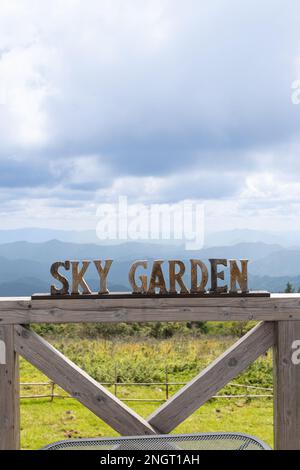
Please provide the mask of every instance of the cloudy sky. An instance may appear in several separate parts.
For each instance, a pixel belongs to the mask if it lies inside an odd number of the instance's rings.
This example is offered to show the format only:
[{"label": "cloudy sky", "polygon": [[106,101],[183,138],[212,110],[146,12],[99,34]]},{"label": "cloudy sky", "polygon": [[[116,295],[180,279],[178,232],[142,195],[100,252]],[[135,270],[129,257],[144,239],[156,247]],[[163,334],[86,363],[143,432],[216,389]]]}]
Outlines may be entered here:
[{"label": "cloudy sky", "polygon": [[292,95],[300,77],[300,3],[296,0],[109,0],[0,0],[0,206],[1,228],[31,226],[61,228],[93,228],[97,221],[95,215],[99,202],[115,202],[119,195],[127,195],[131,200],[146,203],[171,203],[186,200],[205,202],[207,228],[232,229],[238,227],[281,230],[300,227],[300,105],[293,104]]}]

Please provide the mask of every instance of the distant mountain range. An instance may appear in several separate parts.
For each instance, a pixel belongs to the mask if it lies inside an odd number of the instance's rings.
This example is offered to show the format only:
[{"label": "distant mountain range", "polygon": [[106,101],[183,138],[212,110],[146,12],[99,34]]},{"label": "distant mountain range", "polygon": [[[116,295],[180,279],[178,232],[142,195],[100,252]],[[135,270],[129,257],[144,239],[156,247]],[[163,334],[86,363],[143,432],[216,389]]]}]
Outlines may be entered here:
[{"label": "distant mountain range", "polygon": [[[95,244],[67,242],[56,240],[35,243],[22,241],[0,244],[0,296],[7,296],[30,295],[37,292],[49,292],[49,286],[52,281],[49,271],[50,266],[54,261],[92,259],[106,259],[110,258],[114,260],[109,277],[109,290],[114,291],[129,290],[127,277],[130,264],[137,259],[147,259],[151,261],[155,259],[181,259],[187,261],[192,258],[207,260],[211,258],[247,258],[251,261],[249,265],[249,284],[252,289],[264,289],[275,292],[283,291],[288,281],[292,283],[297,289],[300,285],[300,249],[289,249],[277,244],[269,244],[261,242],[246,242],[229,245],[207,247],[197,251],[186,251],[183,246],[154,244],[137,242],[120,244],[111,246],[103,246]],[[93,291],[98,289],[98,278],[96,272],[91,270],[87,280]],[[186,276],[187,285],[189,283],[189,272]]]},{"label": "distant mountain range", "polygon": [[268,244],[278,244],[285,247],[295,247],[300,246],[300,232],[291,230],[278,232],[243,229],[234,229],[236,230],[219,231],[212,233],[206,233],[204,245],[208,246],[233,245],[240,243],[255,243],[260,242]]},{"label": "distant mountain range", "polygon": [[[206,232],[204,240],[204,246],[208,247],[230,245],[235,245],[241,243],[256,243],[260,242],[268,244],[277,244],[282,246],[291,248],[300,247],[300,231],[287,230],[279,232],[245,229],[235,229],[233,230]],[[107,245],[119,245],[120,241],[101,241],[97,238],[95,229],[91,230],[63,230],[43,228],[19,228],[21,229],[0,230],[0,244],[24,241],[36,243],[43,243],[54,239],[70,243],[78,243]],[[169,241],[161,241],[150,243],[166,246],[172,245],[177,246],[181,244],[176,239]],[[146,240],[142,240],[142,245],[149,242]]]},{"label": "distant mountain range", "polygon": [[69,243],[56,240],[51,240],[43,243],[34,243],[21,241],[3,244],[0,245],[0,256],[10,260],[17,260],[24,259],[41,263],[46,262],[47,264],[56,260],[71,259],[81,259],[112,258],[118,261],[123,261],[139,259],[146,257],[152,259],[165,259],[178,257],[183,259],[198,258],[207,259],[213,257],[234,258],[248,258],[252,260],[257,260],[284,249],[279,245],[270,245],[263,243],[241,243],[231,246],[218,246],[205,248],[195,251],[188,251],[182,246],[153,244],[149,243],[130,242],[112,246],[102,246],[94,244],[89,244]]},{"label": "distant mountain range", "polygon": [[24,241],[36,243],[41,243],[55,239],[62,241],[74,243],[98,243],[99,241],[96,235],[96,231],[94,230],[77,231],[73,230],[60,230],[44,228],[19,228],[21,229],[0,230],[0,243],[8,243],[13,242]]}]

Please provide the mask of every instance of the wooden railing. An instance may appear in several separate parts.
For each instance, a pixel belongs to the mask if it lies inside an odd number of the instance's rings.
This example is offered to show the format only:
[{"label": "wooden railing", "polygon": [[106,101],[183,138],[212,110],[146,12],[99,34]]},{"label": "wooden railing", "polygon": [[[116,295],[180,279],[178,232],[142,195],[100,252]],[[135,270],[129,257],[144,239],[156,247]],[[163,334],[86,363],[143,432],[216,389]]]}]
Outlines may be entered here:
[{"label": "wooden railing", "polygon": [[[230,381],[270,348],[274,346],[274,425],[275,445],[277,449],[300,449],[300,367],[297,350],[300,346],[300,295],[275,294],[270,297],[172,297],[136,298],[121,294],[102,298],[32,300],[28,298],[0,298],[0,351],[2,357],[0,361],[0,449],[18,449],[20,445],[19,400],[19,378],[18,355],[22,356],[119,433],[125,435],[168,433],[212,397]],[[25,326],[34,323],[112,322],[187,321],[203,321],[255,320],[259,322],[256,326],[155,411],[146,419],[141,417],[42,338]]]},{"label": "wooden railing", "polygon": [[[114,382],[100,382],[101,385],[113,388],[112,393],[122,401],[125,402],[138,402],[151,403],[155,402],[159,403],[169,400],[170,388],[187,385],[187,382],[147,382],[143,383],[137,382],[119,382],[115,380]],[[238,399],[242,398],[249,399],[258,399],[273,398],[273,387],[267,387],[233,383],[228,383],[229,386],[244,389],[245,393],[231,394],[218,394],[210,397],[214,399]],[[26,390],[44,387],[50,389],[50,391],[43,394],[39,393],[35,394],[33,393],[20,395],[20,399],[40,399],[49,398],[51,402],[56,398],[67,399],[74,398],[69,395],[61,392],[56,391],[57,384],[52,381],[47,382],[20,382],[20,388],[26,388]],[[119,389],[123,387],[145,387],[149,389],[150,387],[164,387],[164,398],[155,398],[151,397],[137,398],[131,395],[130,398],[119,396]],[[248,393],[250,389],[253,393]],[[62,389],[58,386],[60,390]]]}]

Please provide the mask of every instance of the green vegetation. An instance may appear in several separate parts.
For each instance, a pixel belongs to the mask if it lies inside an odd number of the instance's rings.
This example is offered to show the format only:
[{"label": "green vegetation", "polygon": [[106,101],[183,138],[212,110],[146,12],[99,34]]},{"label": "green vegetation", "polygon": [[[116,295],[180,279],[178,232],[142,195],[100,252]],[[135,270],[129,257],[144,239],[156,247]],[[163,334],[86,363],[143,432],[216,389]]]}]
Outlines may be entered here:
[{"label": "green vegetation", "polygon": [[[285,293],[295,293],[296,291],[296,290],[291,282],[287,282],[284,292]],[[297,293],[300,293],[300,286],[297,291]]]},{"label": "green vegetation", "polygon": [[[180,334],[169,339],[159,340],[150,336],[143,339],[137,337],[125,338],[115,337],[109,340],[105,338],[91,339],[73,339],[74,329],[67,338],[55,335],[56,339],[49,333],[48,339],[61,351],[100,382],[113,382],[116,374],[118,382],[128,382],[149,383],[149,386],[118,386],[118,396],[122,398],[130,398],[165,399],[165,390],[163,385],[151,385],[151,382],[164,382],[167,366],[169,382],[185,382],[191,379],[204,367],[234,342],[236,338],[229,335],[224,336]],[[23,449],[35,449],[54,441],[70,438],[106,436],[117,435],[114,431],[76,401],[69,398],[55,398],[53,402],[48,399],[22,399],[21,406],[22,445]],[[255,435],[272,445],[272,399],[259,399],[235,398],[233,399],[212,399],[177,428],[174,432],[186,433],[216,431],[228,431],[243,432]],[[255,362],[241,375],[234,380],[235,383],[261,386],[266,387],[272,385],[272,359],[270,353]],[[21,382],[44,382],[48,379],[25,361],[21,359]],[[157,407],[158,403],[131,402],[127,403],[145,418]],[[45,394],[48,388],[37,386],[33,389],[27,386],[21,388],[22,395]],[[244,394],[245,390],[228,385],[222,390],[221,394]],[[222,331],[225,327],[221,324],[214,324],[215,331]],[[170,395],[178,390],[181,386],[170,386]],[[238,333],[244,332],[249,326],[245,324]],[[60,389],[56,387],[56,393],[63,394]],[[209,331],[212,325],[206,324]],[[114,387],[109,387],[112,392]]]},{"label": "green vegetation", "polygon": [[93,339],[97,338],[104,339],[115,339],[120,340],[120,338],[127,339],[167,339],[175,336],[191,337],[198,338],[203,336],[203,334],[211,336],[242,336],[255,325],[255,322],[239,322],[235,321],[227,322],[209,322],[200,321],[196,322],[167,322],[137,323],[119,323],[115,324],[105,323],[65,324],[38,324],[32,325],[32,329],[42,336],[46,336],[54,340],[61,337],[68,339]]},{"label": "green vegetation", "polygon": [[[53,403],[40,399],[33,400],[23,400],[21,408],[22,415],[22,449],[36,449],[55,441],[69,438],[114,436],[118,435],[114,431],[85,408],[74,400],[68,399],[63,400],[55,399]],[[230,400],[220,399],[210,401],[174,430],[174,433],[218,432],[227,431],[248,433],[262,439],[272,446],[273,418],[272,401],[267,399],[253,400],[249,404],[244,400]],[[136,403],[130,405],[141,415],[148,416],[158,404]]]}]

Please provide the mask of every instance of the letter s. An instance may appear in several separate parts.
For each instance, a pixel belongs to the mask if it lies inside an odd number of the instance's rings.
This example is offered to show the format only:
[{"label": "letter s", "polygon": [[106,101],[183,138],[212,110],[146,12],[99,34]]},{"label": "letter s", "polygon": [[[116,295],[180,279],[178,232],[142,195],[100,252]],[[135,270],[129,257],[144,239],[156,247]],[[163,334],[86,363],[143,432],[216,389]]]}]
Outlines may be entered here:
[{"label": "letter s", "polygon": [[51,275],[62,284],[62,288],[60,289],[56,288],[55,285],[51,285],[51,295],[67,295],[69,292],[69,283],[67,278],[61,275],[58,271],[59,267],[63,267],[67,270],[71,269],[70,268],[70,261],[67,261],[63,262],[57,262],[53,263],[50,269]]}]

